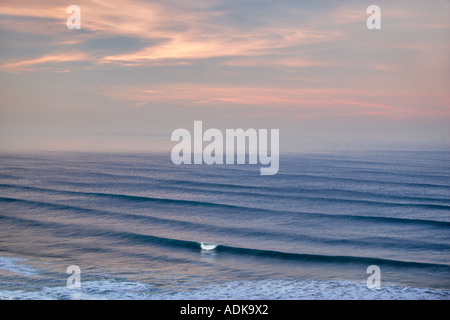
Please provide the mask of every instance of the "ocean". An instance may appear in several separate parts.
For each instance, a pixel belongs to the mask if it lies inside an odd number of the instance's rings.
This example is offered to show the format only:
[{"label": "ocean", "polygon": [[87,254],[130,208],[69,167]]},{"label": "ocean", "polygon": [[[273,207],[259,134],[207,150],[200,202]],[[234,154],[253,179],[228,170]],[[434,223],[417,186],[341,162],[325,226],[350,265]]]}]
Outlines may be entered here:
[{"label": "ocean", "polygon": [[[388,151],[350,151],[327,153],[281,154],[279,174],[261,177],[258,165],[173,165],[169,154],[151,153],[62,152],[0,153],[0,299],[243,299],[393,299],[450,299],[450,152]],[[368,266],[379,267],[378,288],[368,286]],[[69,266],[79,266],[79,288],[70,288],[72,273],[67,272]],[[218,245],[212,250],[201,250],[201,242]]]}]

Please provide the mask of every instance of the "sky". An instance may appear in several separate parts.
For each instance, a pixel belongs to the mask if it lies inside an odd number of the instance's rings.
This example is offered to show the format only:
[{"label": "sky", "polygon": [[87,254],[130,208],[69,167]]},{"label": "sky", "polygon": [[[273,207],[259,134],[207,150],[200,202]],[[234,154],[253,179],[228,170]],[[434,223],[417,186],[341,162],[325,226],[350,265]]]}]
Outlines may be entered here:
[{"label": "sky", "polygon": [[[61,150],[158,151],[169,150],[175,145],[169,138],[176,128],[193,129],[193,121],[202,120],[204,128],[280,129],[280,151],[293,152],[362,149],[423,149],[450,150],[450,0],[375,1],[213,0],[144,1],[132,0],[77,1],[72,2],[48,0],[16,1],[0,0],[0,150]],[[369,14],[365,10],[374,3],[381,8],[381,30],[369,30],[366,24]],[[67,29],[67,7],[74,4],[80,7],[81,29]]]}]

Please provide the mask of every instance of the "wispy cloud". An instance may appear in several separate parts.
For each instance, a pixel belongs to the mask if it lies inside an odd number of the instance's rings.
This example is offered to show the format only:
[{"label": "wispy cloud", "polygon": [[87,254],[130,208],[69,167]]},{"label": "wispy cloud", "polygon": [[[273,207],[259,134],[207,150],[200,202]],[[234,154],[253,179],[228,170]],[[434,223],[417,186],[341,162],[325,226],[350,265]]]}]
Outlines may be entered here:
[{"label": "wispy cloud", "polygon": [[[127,54],[115,53],[94,58],[88,54],[76,56],[82,60],[86,59],[89,63],[101,65],[114,63],[126,66],[165,64],[170,65],[184,63],[188,60],[194,60],[221,57],[259,56],[272,53],[276,50],[314,43],[335,40],[339,35],[334,31],[315,30],[310,28],[293,28],[258,25],[245,28],[230,24],[217,24],[215,19],[226,15],[227,11],[216,9],[213,2],[207,2],[208,5],[201,5],[197,2],[188,2],[193,6],[184,6],[181,11],[176,4],[169,2],[164,4],[135,1],[112,0],[107,2],[101,1],[81,1],[79,5],[82,12],[82,29],[89,32],[78,34],[74,31],[65,29],[66,14],[64,5],[60,2],[55,3],[50,1],[21,3],[7,1],[1,4],[2,14],[11,17],[20,17],[24,16],[39,19],[40,28],[36,28],[37,21],[19,22],[8,27],[20,32],[48,32],[52,30],[57,38],[59,46],[79,44],[88,40],[116,35],[139,37],[144,41],[154,39],[164,40]],[[283,66],[304,65],[307,60],[302,61],[287,57],[270,61],[272,65],[278,63]],[[41,60],[37,58],[15,63],[18,67],[25,65],[31,65],[34,60],[39,65]],[[14,64],[2,62],[2,70],[12,71]],[[244,62],[235,60],[229,64]],[[14,72],[28,70],[23,68]],[[54,50],[61,51],[61,47]]]},{"label": "wispy cloud", "polygon": [[[429,118],[431,123],[442,123],[450,118],[450,96],[448,92],[450,73],[448,36],[450,28],[448,17],[450,3],[446,0],[435,0],[432,6],[425,0],[400,1],[381,0],[382,30],[367,30],[367,5],[357,1],[289,1],[167,0],[163,1],[125,0],[78,0],[74,3],[58,0],[1,0],[0,5],[0,34],[2,45],[0,56],[0,71],[2,75],[1,101],[0,106],[2,126],[18,130],[20,122],[23,128],[55,126],[55,131],[72,123],[73,132],[85,130],[99,131],[122,128],[123,132],[137,130],[137,123],[141,123],[144,133],[150,120],[162,132],[177,119],[181,122],[187,117],[198,116],[208,120],[231,118],[250,122],[256,119],[296,129],[305,124],[318,131],[332,132],[335,120],[343,119],[360,134],[364,118],[366,124],[389,123],[395,125],[405,119],[418,122]],[[68,30],[66,9],[71,3],[81,7],[81,30]],[[66,122],[55,124],[55,115]],[[30,104],[36,117],[30,117]],[[64,103],[71,106],[62,110]]]},{"label": "wispy cloud", "polygon": [[[100,62],[103,63],[114,62],[127,63],[132,62],[141,63],[150,62],[156,60],[169,60],[178,59],[185,60],[221,57],[254,56],[260,56],[272,52],[277,49],[288,48],[302,44],[306,44],[318,41],[324,41],[331,38],[331,36],[313,34],[292,30],[265,30],[254,33],[250,32],[246,34],[235,35],[231,29],[220,34],[211,34],[200,32],[182,34],[178,34],[166,42],[156,46],[152,46],[131,54],[108,56],[104,57]],[[293,60],[289,63],[287,59],[279,60],[282,65],[295,63]],[[277,61],[272,61],[273,65]]]},{"label": "wispy cloud", "polygon": [[54,70],[58,72],[62,72],[61,67],[67,72],[69,72],[63,64],[67,62],[85,61],[89,58],[85,53],[81,52],[77,53],[67,52],[69,53],[58,53],[46,55],[36,58],[25,60],[18,60],[8,61],[0,66],[0,71],[3,71],[15,73],[26,71],[33,71],[38,70],[37,68],[38,66],[56,69]]},{"label": "wispy cloud", "polygon": [[222,86],[182,83],[173,84],[137,87],[103,88],[102,94],[114,100],[124,101],[138,107],[155,104],[167,104],[178,105],[182,108],[188,108],[192,106],[202,106],[206,108],[244,108],[247,115],[261,117],[264,113],[258,115],[260,107],[265,107],[265,114],[271,117],[288,119],[297,118],[301,119],[328,116],[340,116],[351,115],[356,116],[375,115],[386,118],[395,119],[403,119],[419,117],[425,117],[430,118],[443,116],[450,117],[450,109],[445,107],[445,96],[438,97],[432,102],[435,106],[425,109],[412,102],[426,99],[427,93],[395,92],[381,92],[370,90],[365,91],[348,89],[324,88],[290,88],[262,87]]}]

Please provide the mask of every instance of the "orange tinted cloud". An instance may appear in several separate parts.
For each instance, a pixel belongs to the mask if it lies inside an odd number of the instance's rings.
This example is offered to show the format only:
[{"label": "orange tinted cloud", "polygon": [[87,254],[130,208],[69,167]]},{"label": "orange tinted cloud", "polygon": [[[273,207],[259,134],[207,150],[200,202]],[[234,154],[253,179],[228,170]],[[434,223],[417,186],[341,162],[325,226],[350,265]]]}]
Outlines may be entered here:
[{"label": "orange tinted cloud", "polygon": [[[445,106],[444,97],[438,97],[436,107],[425,109],[415,106],[411,101],[425,99],[427,93],[387,92],[382,93],[369,90],[364,91],[348,89],[316,88],[296,88],[217,86],[209,85],[179,83],[146,87],[110,88],[104,89],[102,93],[114,100],[126,101],[135,106],[144,107],[149,104],[167,103],[177,105],[181,107],[202,106],[206,108],[245,108],[244,115],[255,117],[267,116],[291,119],[296,118],[302,119],[326,116],[352,116],[373,115],[394,119],[400,119],[416,117],[427,117],[450,116],[450,111]],[[387,103],[381,102],[380,97],[391,102]],[[262,113],[260,107],[266,107]]]},{"label": "orange tinted cloud", "polygon": [[[193,30],[181,33],[174,34],[172,38],[160,44],[145,48],[142,50],[129,54],[107,56],[101,59],[100,63],[141,63],[156,61],[178,59],[200,59],[216,57],[249,56],[258,56],[270,53],[273,53],[274,49],[280,49],[294,47],[299,45],[332,40],[336,40],[336,34],[328,32],[309,31],[303,31],[288,29],[265,29],[243,33],[231,28],[218,30],[211,32],[206,29],[198,29],[194,26]],[[287,65],[300,64],[299,60],[283,58],[285,59],[270,60],[272,64]],[[235,64],[245,65],[246,61],[251,65],[257,61],[241,60],[240,61],[234,60]],[[233,61],[228,63],[233,66]]]},{"label": "orange tinted cloud", "polygon": [[[22,60],[9,61],[1,65],[0,66],[0,71],[13,72],[30,71],[38,65],[48,64],[52,64],[53,66],[67,62],[71,62],[83,60],[87,60],[88,56],[82,52],[76,53],[65,53],[53,54],[45,55],[37,58]],[[68,70],[64,71],[68,73]],[[58,71],[62,72],[61,70]]]},{"label": "orange tinted cloud", "polygon": [[[344,6],[331,10],[319,6],[310,21],[304,23],[296,19],[283,23],[284,15],[274,19],[259,19],[258,23],[241,25],[232,19],[227,20],[227,11],[213,2],[205,1],[177,2],[173,1],[153,2],[131,0],[77,1],[81,9],[82,29],[90,32],[79,32],[65,28],[68,2],[44,0],[40,1],[1,1],[0,12],[10,19],[23,16],[40,19],[40,28],[33,27],[36,20],[17,19],[14,23],[1,24],[7,28],[21,32],[38,33],[55,33],[54,42],[61,46],[31,58],[0,60],[0,71],[18,72],[48,69],[58,72],[70,72],[66,62],[87,61],[93,68],[121,66],[138,66],[199,64],[198,59],[223,58],[215,64],[237,67],[283,67],[290,71],[298,67],[330,67],[327,72],[298,74],[293,72],[293,76],[308,78],[309,83],[316,80],[320,89],[293,88],[297,82],[287,82],[291,88],[279,88],[277,83],[271,86],[258,87],[258,79],[254,78],[241,87],[233,86],[190,84],[157,85],[151,88],[116,88],[112,91],[105,90],[104,94],[142,107],[153,102],[168,102],[187,105],[220,106],[262,106],[320,115],[349,114],[376,114],[388,117],[433,116],[448,115],[448,105],[435,93],[445,86],[448,46],[439,36],[431,37],[414,32],[404,33],[405,25],[418,29],[411,21],[420,20],[420,25],[448,28],[444,20],[434,18],[430,13],[443,15],[432,10],[427,13],[423,10],[382,7],[383,19],[397,20],[395,25],[402,27],[381,33],[366,33],[364,21],[368,18],[364,8]],[[124,54],[113,51],[95,55],[76,46],[86,40],[101,39],[114,36],[135,37],[148,45]],[[342,86],[365,88],[364,80],[380,74],[387,76],[378,78],[373,91],[349,90],[336,89]],[[420,100],[427,108],[412,107],[420,94],[414,91],[418,88],[434,93]],[[359,28],[344,28],[343,24],[360,23]],[[406,92],[388,91],[395,86]],[[397,49],[408,49],[409,57],[400,56],[407,51]],[[75,51],[69,51],[65,46],[75,46]],[[287,78],[286,73],[275,79]],[[384,102],[379,102],[379,97],[385,97]],[[381,37],[373,40],[375,34]]]},{"label": "orange tinted cloud", "polygon": [[[79,1],[82,29],[94,32],[82,34],[66,30],[65,25],[68,16],[65,3],[61,1],[29,1],[25,3],[14,1],[1,2],[1,13],[10,17],[23,16],[37,18],[45,18],[50,20],[20,22],[7,24],[9,28],[22,32],[39,33],[54,32],[60,46],[78,44],[85,40],[118,35],[138,37],[143,40],[164,39],[157,44],[153,43],[145,48],[126,54],[108,54],[95,60],[87,59],[94,64],[120,64],[126,66],[164,64],[189,63],[185,60],[203,59],[217,57],[258,56],[266,54],[273,54],[274,50],[288,48],[306,44],[335,40],[341,36],[336,31],[266,26],[259,26],[244,29],[232,24],[217,24],[214,18],[222,16],[225,12],[211,8],[213,3],[192,2],[182,8],[182,4],[166,3],[153,3],[124,0],[111,0],[106,2],[102,1]],[[267,59],[271,65],[290,66],[304,66],[305,62],[295,58],[282,56],[278,59]],[[31,65],[33,61],[40,65],[40,58],[17,62],[16,66]],[[8,63],[2,70],[12,71],[14,64]],[[246,64],[245,60],[236,60],[228,64]],[[316,62],[306,61],[308,65],[329,63],[325,61]],[[81,60],[90,56],[77,55]],[[40,27],[36,29],[35,23],[41,23]],[[260,58],[260,63],[264,64],[264,59]],[[248,66],[256,62],[248,61]],[[26,70],[22,68],[16,72]]]}]

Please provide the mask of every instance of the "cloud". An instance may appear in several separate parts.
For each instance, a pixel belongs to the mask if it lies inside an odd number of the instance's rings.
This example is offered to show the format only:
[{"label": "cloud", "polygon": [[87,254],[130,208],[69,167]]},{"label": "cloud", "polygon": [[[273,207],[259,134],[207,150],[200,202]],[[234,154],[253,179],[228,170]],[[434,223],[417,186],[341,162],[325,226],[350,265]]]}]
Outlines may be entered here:
[{"label": "cloud", "polygon": [[[82,52],[75,53],[69,52],[67,53],[61,53],[45,55],[40,57],[26,60],[21,60],[9,61],[1,65],[0,66],[0,71],[4,71],[13,73],[27,71],[33,71],[38,66],[47,65],[47,68],[55,68],[59,66],[63,68],[66,68],[65,63],[70,62],[83,61],[88,60],[88,56]],[[70,72],[67,68],[63,70],[55,70],[61,72]]]},{"label": "cloud", "polygon": [[[242,110],[242,114],[251,117],[268,117],[290,119],[301,119],[339,116],[364,116],[371,115],[389,119],[403,119],[423,117],[427,118],[440,117],[450,117],[450,111],[445,102],[448,97],[444,96],[437,97],[432,102],[427,98],[427,93],[419,93],[388,91],[340,89],[334,88],[299,88],[255,87],[226,85],[222,86],[201,84],[179,83],[172,84],[135,87],[125,87],[103,88],[102,94],[114,100],[127,102],[137,107],[144,107],[148,105],[160,105],[165,104],[176,105],[182,108],[199,107],[221,109],[225,108]],[[435,105],[426,109],[422,108],[422,100],[430,102]],[[265,111],[260,112],[263,106]]]},{"label": "cloud", "polygon": [[[270,54],[277,50],[282,50],[309,44],[335,40],[339,35],[335,31],[317,30],[309,28],[297,28],[267,25],[241,26],[231,23],[227,20],[230,13],[223,9],[218,9],[213,2],[200,3],[192,0],[183,5],[169,1],[164,3],[136,1],[112,0],[107,2],[101,1],[78,1],[81,11],[82,31],[67,30],[65,23],[68,15],[65,11],[65,3],[48,1],[18,3],[14,1],[6,1],[1,4],[1,13],[15,22],[9,24],[8,28],[17,32],[42,33],[53,33],[55,37],[54,43],[60,45],[54,51],[64,51],[63,46],[71,46],[86,51],[85,55],[77,55],[80,59],[96,65],[117,64],[125,66],[148,65],[171,65],[191,63],[188,61],[221,57],[252,57]],[[118,47],[101,56],[91,54],[82,43],[100,41],[110,38],[125,39],[128,37],[149,44],[141,48],[125,50]],[[305,63],[291,57],[272,60],[271,65],[278,63],[282,66],[291,66]],[[14,63],[3,62],[2,70],[17,72],[34,70],[30,68],[13,70]],[[31,65],[34,60],[38,65],[42,61],[38,58],[17,62],[16,66]],[[241,64],[246,60],[234,60],[234,64]],[[217,23],[218,16],[222,18],[221,22]],[[25,21],[20,17],[30,18]],[[49,52],[49,56],[56,55]]]},{"label": "cloud", "polygon": [[289,67],[295,68],[298,67],[327,67],[334,66],[338,64],[338,62],[330,61],[310,60],[309,56],[304,58],[286,55],[271,55],[269,56],[249,57],[245,57],[231,58],[224,62],[224,65],[240,67],[257,67],[255,66],[264,67],[270,66]]},{"label": "cloud", "polygon": [[[166,41],[129,54],[104,56],[99,63],[120,63],[125,64],[129,63],[142,64],[166,60],[170,63],[175,59],[184,60],[190,60],[227,57],[238,57],[247,56],[256,57],[267,54],[281,52],[285,49],[291,49],[303,45],[334,40],[340,37],[335,32],[312,30],[307,29],[303,30],[286,28],[269,28],[261,27],[256,30],[240,30],[234,26],[219,28],[211,28],[207,25],[193,23],[189,29],[182,32],[164,34]],[[290,65],[298,63],[291,59],[281,59],[279,65]],[[243,60],[233,62],[243,64]]]},{"label": "cloud", "polygon": [[[437,0],[439,11],[425,1],[410,1],[407,6],[395,1],[381,1],[382,30],[371,32],[366,29],[367,8],[358,1],[342,2],[279,2],[263,1],[256,3],[225,1],[162,1],[112,0],[76,1],[81,9],[82,30],[67,30],[66,25],[68,3],[63,1],[0,1],[2,41],[6,39],[8,55],[1,55],[0,71],[14,73],[48,71],[57,72],[59,76],[75,71],[80,65],[89,70],[89,79],[81,72],[70,79],[72,83],[94,83],[89,94],[106,96],[127,106],[143,109],[156,104],[166,104],[184,108],[237,109],[244,117],[276,117],[286,119],[305,119],[325,117],[370,116],[393,119],[412,118],[446,118],[450,116],[447,91],[449,75],[448,70],[448,6]],[[143,79],[153,78],[146,84],[131,85],[118,77],[122,72],[135,83]],[[109,83],[113,77],[116,85],[94,86],[100,83]]]}]

